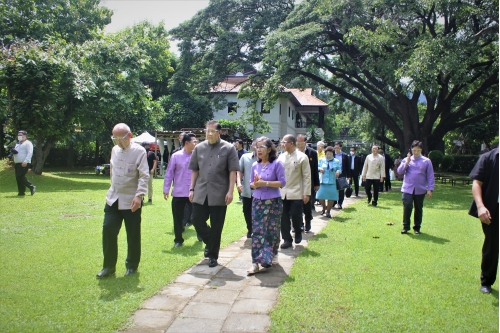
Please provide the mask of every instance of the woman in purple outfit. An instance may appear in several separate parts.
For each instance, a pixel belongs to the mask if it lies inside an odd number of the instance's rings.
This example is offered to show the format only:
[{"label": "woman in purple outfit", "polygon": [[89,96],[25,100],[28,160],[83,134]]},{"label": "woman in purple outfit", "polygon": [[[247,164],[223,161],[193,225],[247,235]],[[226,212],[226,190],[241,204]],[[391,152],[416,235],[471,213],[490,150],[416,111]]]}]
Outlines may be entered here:
[{"label": "woman in purple outfit", "polygon": [[278,248],[280,241],[281,219],[283,207],[280,190],[286,184],[284,167],[277,159],[277,152],[271,140],[266,137],[262,137],[256,140],[257,152],[258,161],[252,165],[250,181],[251,188],[254,189],[252,204],[252,267],[247,271],[249,275],[253,274],[262,269],[259,265],[265,268],[271,267],[273,259],[278,253]]}]

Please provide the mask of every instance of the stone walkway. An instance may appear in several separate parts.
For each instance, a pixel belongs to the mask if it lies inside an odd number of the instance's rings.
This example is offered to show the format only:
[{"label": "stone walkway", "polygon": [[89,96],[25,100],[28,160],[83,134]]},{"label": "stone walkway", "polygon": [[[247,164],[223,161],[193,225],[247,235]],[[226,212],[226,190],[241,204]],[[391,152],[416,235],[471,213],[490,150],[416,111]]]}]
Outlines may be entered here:
[{"label": "stone walkway", "polygon": [[[280,249],[278,257],[279,263],[263,272],[247,277],[247,271],[251,266],[250,240],[245,236],[221,250],[218,258],[219,266],[212,268],[208,268],[208,259],[204,259],[194,266],[179,275],[173,283],[166,286],[155,295],[145,301],[142,306],[133,316],[133,327],[122,332],[125,332],[267,332],[270,325],[269,313],[277,301],[278,290],[291,270],[294,260],[308,244],[309,239],[315,236],[327,223],[328,219],[316,213],[312,222],[311,233],[304,233],[302,242],[284,250]],[[356,198],[346,198],[343,205],[345,207],[358,200],[365,200],[364,196]],[[336,216],[340,210],[332,209],[332,217]],[[316,206],[317,211],[322,206]]]}]

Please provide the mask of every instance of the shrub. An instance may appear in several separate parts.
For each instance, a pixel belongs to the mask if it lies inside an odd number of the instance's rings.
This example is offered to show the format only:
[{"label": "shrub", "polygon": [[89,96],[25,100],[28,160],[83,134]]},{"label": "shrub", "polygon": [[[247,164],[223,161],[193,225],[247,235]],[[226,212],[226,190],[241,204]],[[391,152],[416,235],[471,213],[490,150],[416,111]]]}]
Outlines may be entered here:
[{"label": "shrub", "polygon": [[455,160],[453,155],[445,155],[442,160],[441,163],[441,170],[446,172],[447,170],[448,172],[454,163],[454,159]]},{"label": "shrub", "polygon": [[432,162],[434,170],[437,170],[442,161],[444,157],[444,155],[441,151],[437,150],[434,150],[429,153],[429,158]]},{"label": "shrub", "polygon": [[458,173],[469,174],[475,165],[478,159],[478,155],[454,155],[454,162],[449,171]]}]

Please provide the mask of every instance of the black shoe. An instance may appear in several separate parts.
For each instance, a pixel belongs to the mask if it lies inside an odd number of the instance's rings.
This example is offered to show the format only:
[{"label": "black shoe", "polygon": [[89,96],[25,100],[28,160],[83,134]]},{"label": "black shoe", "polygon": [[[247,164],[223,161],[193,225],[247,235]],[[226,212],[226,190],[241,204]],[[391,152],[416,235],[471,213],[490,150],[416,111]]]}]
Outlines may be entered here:
[{"label": "black shoe", "polygon": [[177,248],[182,246],[183,244],[179,242],[178,242],[174,244],[174,247]]},{"label": "black shoe", "polygon": [[492,292],[491,286],[481,286],[480,291],[481,293],[488,294]]},{"label": "black shoe", "polygon": [[295,243],[297,244],[301,243],[302,239],[302,233],[296,233],[295,238]]},{"label": "black shoe", "polygon": [[209,258],[209,265],[207,266],[212,267],[216,267],[218,264],[217,259],[213,258]]},{"label": "black shoe", "polygon": [[304,229],[304,225],[303,223],[300,227],[300,229],[303,233]]},{"label": "black shoe", "polygon": [[105,278],[115,274],[115,268],[103,268],[98,274],[97,272],[96,278],[100,279],[101,278]]},{"label": "black shoe", "polygon": [[185,222],[183,226],[186,227],[186,228],[191,226],[191,223],[187,222],[186,223]]},{"label": "black shoe", "polygon": [[34,195],[36,191],[36,186],[33,185],[31,189],[30,188],[31,195]]},{"label": "black shoe", "polygon": [[273,266],[272,265],[265,263],[260,265],[265,268],[269,268]]},{"label": "black shoe", "polygon": [[18,193],[17,197],[18,196],[25,196],[25,193]]},{"label": "black shoe", "polygon": [[408,232],[408,230],[406,229],[402,229],[401,232],[401,234],[407,234]]},{"label": "black shoe", "polygon": [[370,198],[367,199],[367,204],[370,204],[372,199]]},{"label": "black shoe", "polygon": [[344,209],[341,207],[343,206],[339,204],[338,207],[338,209]]},{"label": "black shoe", "polygon": [[285,240],[281,245],[281,249],[286,249],[292,247],[292,242],[287,240]]},{"label": "black shoe", "polygon": [[197,237],[198,241],[202,242],[200,241],[202,241],[201,235],[200,237],[197,233]]},{"label": "black shoe", "polygon": [[208,258],[209,251],[208,248],[205,248],[204,253],[204,258]]},{"label": "black shoe", "polygon": [[419,230],[414,230],[414,234],[418,235],[421,234]]},{"label": "black shoe", "polygon": [[325,210],[322,210],[320,214],[320,215],[324,215],[325,214]]},{"label": "black shoe", "polygon": [[373,201],[372,204],[372,206],[376,207],[377,206],[377,202]]},{"label": "black shoe", "polygon": [[252,237],[252,233],[250,232],[247,233],[247,238],[251,238]]},{"label": "black shoe", "polygon": [[330,213],[328,213],[324,216],[326,217],[329,218],[333,218],[332,217]]},{"label": "black shoe", "polygon": [[311,225],[309,224],[307,225],[306,223],[305,231],[306,233],[310,232],[311,228]]},{"label": "black shoe", "polygon": [[148,199],[148,203],[152,203],[152,199]]},{"label": "black shoe", "polygon": [[137,269],[128,268],[126,271],[125,276],[129,276],[137,273]]}]

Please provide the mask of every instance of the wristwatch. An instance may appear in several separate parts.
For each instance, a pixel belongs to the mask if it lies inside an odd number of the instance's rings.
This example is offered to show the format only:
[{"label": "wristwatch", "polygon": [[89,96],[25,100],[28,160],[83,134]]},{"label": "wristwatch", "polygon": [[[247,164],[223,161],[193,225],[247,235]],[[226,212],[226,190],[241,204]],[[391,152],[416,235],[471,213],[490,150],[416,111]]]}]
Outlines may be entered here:
[{"label": "wristwatch", "polygon": [[269,181],[266,181],[266,187],[269,187]]},{"label": "wristwatch", "polygon": [[188,190],[191,192],[194,192],[194,188],[192,188]]}]

